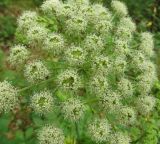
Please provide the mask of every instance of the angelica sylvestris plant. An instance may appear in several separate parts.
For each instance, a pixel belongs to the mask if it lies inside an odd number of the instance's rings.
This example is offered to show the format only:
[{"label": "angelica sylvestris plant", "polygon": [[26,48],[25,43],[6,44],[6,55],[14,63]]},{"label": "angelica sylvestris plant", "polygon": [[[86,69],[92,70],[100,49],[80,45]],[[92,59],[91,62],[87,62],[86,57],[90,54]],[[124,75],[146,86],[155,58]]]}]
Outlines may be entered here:
[{"label": "angelica sylvestris plant", "polygon": [[16,86],[12,86],[12,82],[5,80],[0,83],[0,112],[6,113],[14,110],[15,106],[22,106],[22,97],[26,97],[25,104],[32,110],[32,114],[38,117],[44,122],[39,125],[33,121],[35,131],[39,144],[50,144],[87,143],[128,144],[134,140],[131,135],[130,130],[133,125],[139,126],[139,117],[144,116],[148,117],[152,111],[156,101],[152,94],[151,90],[156,78],[156,73],[155,66],[152,60],[154,56],[154,49],[153,35],[148,32],[137,33],[135,22],[129,17],[127,8],[125,4],[116,0],[112,0],[110,9],[105,7],[99,3],[91,3],[87,0],[69,0],[64,2],[57,0],[47,0],[41,6],[39,12],[25,11],[18,19],[18,26],[16,34],[16,44],[10,49],[10,53],[7,60],[11,68],[16,70],[26,80],[25,87]]}]

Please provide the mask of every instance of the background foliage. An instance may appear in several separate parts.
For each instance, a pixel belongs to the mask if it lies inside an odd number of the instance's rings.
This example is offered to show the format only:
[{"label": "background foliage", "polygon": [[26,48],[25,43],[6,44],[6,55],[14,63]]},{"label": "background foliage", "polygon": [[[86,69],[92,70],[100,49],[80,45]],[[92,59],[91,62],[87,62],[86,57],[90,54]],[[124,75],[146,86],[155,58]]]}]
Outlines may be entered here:
[{"label": "background foliage", "polygon": [[[16,29],[16,19],[22,11],[27,10],[36,9],[44,0],[0,0],[0,80],[2,80],[6,77],[17,85],[25,86],[24,82],[20,75],[19,75],[13,70],[8,70],[7,64],[5,61],[5,57],[7,54],[9,48],[13,42],[14,38],[14,34]],[[35,143],[34,135],[31,135],[34,129],[32,126],[32,121],[40,125],[42,120],[35,116],[33,120],[29,119],[30,110],[28,107],[20,110],[17,109],[13,115],[6,115],[0,116],[0,144],[31,144]],[[140,0],[136,1],[130,0],[122,0],[127,4],[131,16],[138,25],[138,31],[144,31],[148,30],[154,33],[155,39],[155,49],[157,56],[156,62],[158,66],[157,70],[159,75],[160,58],[158,59],[160,52],[159,48],[160,48],[160,6],[160,0]],[[133,127],[131,128],[132,133],[132,137],[135,139],[134,144],[156,144],[160,143],[160,117],[159,119],[160,111],[160,84],[158,81],[153,89],[154,94],[157,98],[157,105],[152,115],[148,117],[142,117],[140,120],[142,124],[141,128]],[[103,0],[104,5],[109,5],[110,0]],[[54,119],[50,115],[49,118]],[[98,0],[92,0],[93,2]],[[71,142],[68,140],[68,144]]]}]

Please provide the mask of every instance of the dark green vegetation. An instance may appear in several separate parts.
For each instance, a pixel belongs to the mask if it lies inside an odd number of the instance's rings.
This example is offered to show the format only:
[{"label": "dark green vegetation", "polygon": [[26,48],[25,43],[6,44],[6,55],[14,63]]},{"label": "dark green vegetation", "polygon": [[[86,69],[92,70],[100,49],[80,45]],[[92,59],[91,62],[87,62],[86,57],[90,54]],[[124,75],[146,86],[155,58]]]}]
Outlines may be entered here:
[{"label": "dark green vegetation", "polygon": [[[20,14],[23,10],[34,9],[39,6],[42,2],[42,0],[0,0],[0,80],[2,80],[6,77],[18,85],[23,84],[23,81],[19,75],[13,70],[8,70],[7,65],[5,61],[5,57],[9,48],[12,44],[14,39],[14,35],[16,28],[16,19]],[[18,109],[12,114],[0,116],[0,144],[34,144],[35,140],[35,136],[32,133],[34,129],[32,126],[33,121],[34,122],[41,125],[41,120],[35,117],[34,121],[29,117],[30,113],[30,109],[23,106],[22,109]],[[129,8],[130,13],[135,22],[138,24],[138,31],[144,31],[148,30],[154,33],[155,39],[155,50],[158,58],[160,54],[159,47],[160,49],[160,16],[157,15],[160,13],[160,2],[153,0],[140,0],[136,1],[130,0],[123,0]],[[142,124],[141,127],[132,127],[131,132],[132,130],[132,136],[134,140],[133,144],[156,144],[160,143],[160,116],[159,118],[160,112],[160,83],[157,82],[153,90],[153,94],[157,97],[157,105],[152,115],[150,115],[147,117],[140,117],[139,120]],[[158,73],[159,71],[160,59],[155,60],[158,64]],[[104,0],[106,5],[111,1]],[[68,144],[72,143],[69,139]]]}]

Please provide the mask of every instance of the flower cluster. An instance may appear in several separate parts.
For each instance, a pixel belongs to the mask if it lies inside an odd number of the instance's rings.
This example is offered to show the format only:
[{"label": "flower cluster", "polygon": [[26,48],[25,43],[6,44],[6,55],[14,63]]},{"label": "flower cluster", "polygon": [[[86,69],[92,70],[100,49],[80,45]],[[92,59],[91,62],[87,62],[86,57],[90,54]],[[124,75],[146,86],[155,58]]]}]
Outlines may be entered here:
[{"label": "flower cluster", "polygon": [[121,16],[126,16],[128,14],[128,10],[125,4],[119,1],[115,0],[113,0],[111,5],[116,14],[119,14]]},{"label": "flower cluster", "polygon": [[138,97],[137,104],[136,103],[138,111],[139,112],[144,115],[148,114],[153,108],[155,104],[155,100],[153,96],[143,96],[139,98]]},{"label": "flower cluster", "polygon": [[67,101],[62,104],[62,111],[64,115],[64,116],[66,119],[70,119],[72,121],[77,121],[81,118],[82,118],[84,114],[85,108],[84,104],[79,100],[75,98],[71,98],[67,100]]},{"label": "flower cluster", "polygon": [[13,110],[13,108],[17,105],[18,99],[17,95],[18,95],[17,91],[14,86],[13,86],[7,81],[2,81],[4,82],[0,82],[0,112],[10,112],[8,111]]},{"label": "flower cluster", "polygon": [[145,33],[141,33],[141,41],[140,48],[143,53],[149,57],[153,56],[154,52],[153,50],[154,46],[154,43],[152,34],[148,32],[143,32]]},{"label": "flower cluster", "polygon": [[104,111],[105,109],[108,113],[112,113],[113,111],[117,111],[117,108],[118,110],[121,106],[121,103],[120,102],[121,98],[119,94],[114,92],[107,92],[107,94],[100,97],[100,102],[99,103],[103,109]]},{"label": "flower cluster", "polygon": [[[39,13],[28,11],[24,12],[18,19],[18,32],[26,41],[18,44],[11,48],[8,60],[11,65],[17,70],[17,66],[21,67],[24,78],[28,83],[28,87],[18,91],[23,93],[25,90],[36,86],[37,92],[31,93],[30,106],[35,113],[40,114],[37,116],[48,116],[50,112],[55,113],[54,117],[50,118],[55,125],[44,126],[38,133],[38,139],[40,144],[62,144],[67,143],[67,138],[71,139],[66,133],[72,129],[72,125],[83,124],[83,128],[79,134],[78,126],[73,130],[77,131],[77,137],[85,142],[82,135],[90,139],[94,143],[128,144],[132,141],[129,130],[131,126],[138,122],[140,116],[149,115],[155,106],[156,100],[151,94],[151,90],[156,79],[156,69],[152,59],[154,55],[154,43],[152,34],[148,32],[138,33],[134,21],[129,17],[127,8],[125,4],[117,0],[112,0],[110,9],[105,7],[99,3],[91,3],[87,0],[68,0],[64,2],[57,0],[45,0],[42,5]],[[9,82],[5,81],[0,83],[0,112],[7,112],[13,108],[17,103],[17,91]],[[60,122],[62,129],[57,128]],[[71,127],[67,125],[70,123]]]},{"label": "flower cluster", "polygon": [[90,123],[88,127],[88,131],[89,135],[91,135],[93,140],[97,142],[98,143],[105,142],[109,136],[110,130],[110,126],[107,121],[106,119],[95,119],[94,121]]},{"label": "flower cluster", "polygon": [[111,140],[111,144],[129,144],[131,140],[129,136],[125,134],[121,133],[123,132],[118,132],[113,134],[112,133],[110,140],[111,138],[110,142]]},{"label": "flower cluster", "polygon": [[60,75],[59,73],[58,79],[58,82],[59,86],[63,89],[70,89],[75,90],[79,88],[81,83],[80,80],[80,79],[77,72],[73,70],[67,70],[63,71]]},{"label": "flower cluster", "polygon": [[34,83],[38,82],[38,81],[47,79],[48,76],[49,78],[50,73],[43,63],[42,62],[38,60],[39,61],[35,60],[37,61],[31,62],[25,66],[24,74],[28,81]]},{"label": "flower cluster", "polygon": [[62,52],[64,45],[64,41],[62,36],[58,34],[54,33],[49,35],[48,36],[44,42],[44,46],[42,48],[47,51],[50,52],[54,52],[56,54],[60,54]]},{"label": "flower cluster", "polygon": [[26,11],[19,17],[18,22],[18,28],[24,32],[30,28],[31,28],[31,25],[35,25],[36,23],[37,18],[38,20],[38,16],[36,12],[30,11]]},{"label": "flower cluster", "polygon": [[10,51],[10,55],[8,59],[11,65],[16,66],[20,66],[26,62],[29,57],[30,52],[29,52],[25,46],[17,45],[13,47],[12,47]]},{"label": "flower cluster", "polygon": [[53,110],[53,99],[52,94],[48,91],[42,91],[39,93],[35,93],[31,98],[31,106],[36,113],[41,114],[46,114],[51,111]]},{"label": "flower cluster", "polygon": [[82,48],[73,46],[72,48],[71,46],[71,48],[67,50],[66,55],[66,60],[72,65],[81,65],[85,62],[85,58],[86,54],[84,50]]},{"label": "flower cluster", "polygon": [[61,129],[58,128],[52,125],[47,125],[49,126],[44,126],[44,127],[40,129],[37,135],[38,139],[40,143],[41,144],[64,144],[64,135]]}]

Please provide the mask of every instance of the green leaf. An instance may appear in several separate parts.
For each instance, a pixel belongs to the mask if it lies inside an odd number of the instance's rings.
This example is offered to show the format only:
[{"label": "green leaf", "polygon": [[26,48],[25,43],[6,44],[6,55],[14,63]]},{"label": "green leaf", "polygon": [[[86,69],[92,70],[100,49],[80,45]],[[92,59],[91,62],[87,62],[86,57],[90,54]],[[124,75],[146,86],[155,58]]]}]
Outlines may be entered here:
[{"label": "green leaf", "polygon": [[33,134],[34,130],[31,126],[30,128],[28,128],[25,132],[26,139],[29,139]]}]

